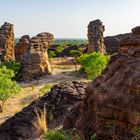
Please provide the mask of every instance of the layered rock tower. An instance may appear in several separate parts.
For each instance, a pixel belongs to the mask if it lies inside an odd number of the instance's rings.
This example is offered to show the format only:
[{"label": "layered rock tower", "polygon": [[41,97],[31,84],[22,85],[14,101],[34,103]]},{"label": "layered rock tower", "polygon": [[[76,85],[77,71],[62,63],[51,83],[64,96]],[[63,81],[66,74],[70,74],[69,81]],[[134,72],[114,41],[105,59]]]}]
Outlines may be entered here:
[{"label": "layered rock tower", "polygon": [[3,61],[1,62],[6,61],[13,60],[15,59],[14,52],[14,34],[13,25],[9,23],[5,22],[4,25],[1,26],[0,31],[0,61]]},{"label": "layered rock tower", "polygon": [[27,48],[25,53],[23,55],[21,61],[22,68],[21,71],[20,79],[24,81],[32,80],[33,79],[46,74],[51,74],[51,68],[49,63],[47,50],[52,44],[54,40],[54,38],[52,34],[44,32],[45,33],[41,33],[36,36],[31,38],[29,42],[29,44]]},{"label": "layered rock tower", "polygon": [[21,37],[22,38],[18,40],[20,41],[15,45],[15,58],[19,63],[21,60],[23,55],[26,51],[28,47],[30,39],[29,35],[25,35]]},{"label": "layered rock tower", "polygon": [[105,55],[106,53],[106,49],[104,43],[103,33],[105,30],[105,28],[100,20],[97,20],[90,22],[88,26],[88,36],[87,34],[89,43],[88,46],[88,53],[97,52],[99,51],[100,52]]}]

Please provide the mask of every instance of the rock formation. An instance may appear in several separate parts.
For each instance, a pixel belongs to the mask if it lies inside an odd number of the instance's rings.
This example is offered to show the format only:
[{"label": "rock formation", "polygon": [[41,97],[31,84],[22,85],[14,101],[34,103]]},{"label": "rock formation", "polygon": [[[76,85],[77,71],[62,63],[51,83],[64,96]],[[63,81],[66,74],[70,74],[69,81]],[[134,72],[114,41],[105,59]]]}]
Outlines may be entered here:
[{"label": "rock formation", "polygon": [[111,54],[118,53],[120,48],[120,44],[121,40],[131,35],[131,33],[124,33],[126,34],[121,34],[114,36],[108,36],[104,38],[104,43],[106,47],[106,50],[107,54]]},{"label": "rock formation", "polygon": [[88,53],[95,52],[99,51],[100,52],[103,54],[106,54],[106,49],[104,43],[103,33],[105,30],[104,26],[103,26],[101,21],[100,20],[97,20],[90,22],[88,26],[88,42],[89,40],[88,49]]},{"label": "rock formation", "polygon": [[14,36],[13,25],[9,23],[5,22],[4,25],[1,26],[0,31],[0,61],[4,61],[13,60],[15,59],[14,52]]},{"label": "rock formation", "polygon": [[54,40],[54,38],[52,34],[48,33],[41,33],[36,36],[31,38],[29,42],[28,49],[27,47],[26,51],[23,55],[21,61],[22,68],[21,71],[20,79],[24,81],[32,80],[33,79],[46,74],[50,74],[51,72],[51,68],[49,63],[47,50],[52,44]]},{"label": "rock formation", "polygon": [[71,111],[66,120],[64,128],[67,129],[74,127],[82,131],[86,138],[89,139],[90,135],[96,133],[99,139],[100,140],[114,140],[112,139],[125,140],[131,139],[139,134],[140,118],[140,26],[132,30],[133,34],[126,38],[121,41],[120,53],[117,54],[111,57],[107,67],[102,74],[89,84],[86,90],[86,97],[84,101],[78,107],[74,107]]},{"label": "rock formation", "polygon": [[29,35],[25,35],[21,37],[22,38],[18,40],[20,41],[15,45],[15,58],[19,63],[23,55],[26,51],[28,47],[30,39]]},{"label": "rock formation", "polygon": [[44,105],[46,105],[47,109],[47,113],[48,127],[51,129],[58,128],[62,127],[63,121],[69,111],[71,107],[80,102],[85,97],[85,93],[86,83],[73,81],[74,82],[67,82],[58,84],[53,87],[50,92],[45,95],[40,99],[35,101],[14,116],[9,119],[4,123],[0,126],[0,140],[34,140],[40,136],[39,132],[35,126],[34,127],[33,123],[35,119],[35,115],[34,112],[35,108],[43,110],[44,109]]}]

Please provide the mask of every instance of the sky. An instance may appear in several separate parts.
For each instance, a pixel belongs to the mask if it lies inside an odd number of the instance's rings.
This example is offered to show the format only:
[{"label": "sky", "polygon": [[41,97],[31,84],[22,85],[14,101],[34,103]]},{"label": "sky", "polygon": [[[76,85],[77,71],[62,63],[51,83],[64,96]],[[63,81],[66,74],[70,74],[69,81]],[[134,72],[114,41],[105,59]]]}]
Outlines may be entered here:
[{"label": "sky", "polygon": [[14,24],[14,31],[16,37],[20,37],[26,34],[33,36],[41,32],[49,32],[54,34],[55,38],[87,38],[87,27],[90,21],[94,20],[99,19],[103,22],[103,25],[105,25],[105,29],[104,36],[115,35],[117,34],[130,32],[133,27],[140,25],[140,0],[0,0],[0,27],[5,21]]}]

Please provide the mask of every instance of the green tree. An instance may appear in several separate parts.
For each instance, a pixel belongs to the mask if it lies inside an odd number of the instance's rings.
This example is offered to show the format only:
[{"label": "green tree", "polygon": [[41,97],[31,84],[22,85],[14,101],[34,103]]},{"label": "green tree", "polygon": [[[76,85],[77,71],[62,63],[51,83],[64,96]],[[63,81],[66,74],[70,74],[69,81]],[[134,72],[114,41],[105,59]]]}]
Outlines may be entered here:
[{"label": "green tree", "polygon": [[105,68],[107,63],[109,59],[109,56],[105,56],[98,52],[95,52],[91,54],[84,54],[80,57],[78,61],[79,61],[79,62],[82,66],[82,70],[83,68],[86,73],[88,77],[88,79],[93,79],[100,75]]},{"label": "green tree", "polygon": [[15,75],[13,70],[7,69],[6,66],[2,66],[0,69],[0,112],[3,112],[3,108],[5,104],[5,103],[8,99],[14,95],[19,93],[21,88],[20,87],[16,82],[11,80]]},{"label": "green tree", "polygon": [[54,51],[50,51],[48,52],[49,58],[52,58],[56,56],[55,52]]},{"label": "green tree", "polygon": [[6,66],[7,69],[13,70],[15,74],[14,78],[17,78],[18,77],[21,66],[21,64],[15,61],[7,61],[3,63],[2,63],[0,67],[5,66]]}]

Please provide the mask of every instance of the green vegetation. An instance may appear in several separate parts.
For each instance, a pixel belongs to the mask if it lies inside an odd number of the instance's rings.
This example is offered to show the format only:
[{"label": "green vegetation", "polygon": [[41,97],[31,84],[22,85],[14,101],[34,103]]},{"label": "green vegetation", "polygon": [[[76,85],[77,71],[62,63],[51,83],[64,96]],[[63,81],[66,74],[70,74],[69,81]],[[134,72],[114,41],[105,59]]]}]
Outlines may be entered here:
[{"label": "green vegetation", "polygon": [[47,140],[71,140],[71,137],[64,132],[60,131],[49,131],[45,134],[44,138]]},{"label": "green vegetation", "polygon": [[87,44],[87,40],[85,39],[56,39],[54,44],[61,46],[74,45],[78,45]]},{"label": "green vegetation", "polygon": [[88,77],[88,79],[93,79],[100,75],[105,68],[107,63],[109,59],[109,56],[105,56],[98,52],[95,52],[91,54],[86,54],[80,55],[82,56],[78,58],[78,60],[82,67],[81,69],[83,69],[86,73]]},{"label": "green vegetation", "polygon": [[62,46],[57,46],[57,49],[60,54],[64,49],[64,47]]},{"label": "green vegetation", "polygon": [[77,71],[77,67],[78,59],[82,54],[80,51],[76,50],[71,50],[70,52],[71,56],[75,57],[74,58],[74,62],[76,72]]},{"label": "green vegetation", "polygon": [[51,84],[47,84],[43,86],[39,91],[39,93],[41,96],[50,91],[50,90],[53,85]]},{"label": "green vegetation", "polygon": [[44,136],[45,139],[48,140],[85,140],[83,136],[84,135],[80,135],[82,134],[77,131],[76,132],[72,130],[71,131],[67,131],[55,130],[50,130],[52,131],[48,131]]},{"label": "green vegetation", "polygon": [[12,81],[12,78],[16,76],[15,75],[14,71],[6,68],[6,66],[2,66],[0,69],[0,112],[3,112],[3,108],[5,104],[6,101],[11,97],[19,93],[21,88],[20,87],[15,81]]},{"label": "green vegetation", "polygon": [[5,66],[6,66],[6,68],[14,71],[15,77],[13,78],[17,78],[18,77],[21,66],[20,63],[19,63],[15,61],[7,61],[3,63],[0,65],[0,67]]},{"label": "green vegetation", "polygon": [[95,134],[93,134],[90,139],[91,140],[97,140],[97,135]]},{"label": "green vegetation", "polygon": [[56,56],[55,52],[54,51],[50,51],[48,52],[49,58],[52,58]]}]

